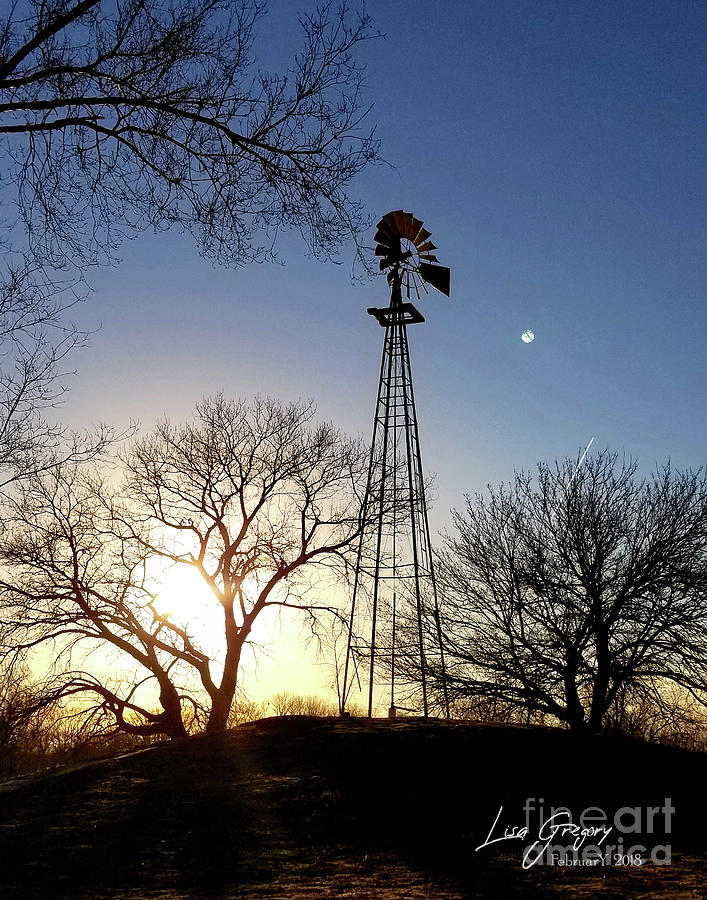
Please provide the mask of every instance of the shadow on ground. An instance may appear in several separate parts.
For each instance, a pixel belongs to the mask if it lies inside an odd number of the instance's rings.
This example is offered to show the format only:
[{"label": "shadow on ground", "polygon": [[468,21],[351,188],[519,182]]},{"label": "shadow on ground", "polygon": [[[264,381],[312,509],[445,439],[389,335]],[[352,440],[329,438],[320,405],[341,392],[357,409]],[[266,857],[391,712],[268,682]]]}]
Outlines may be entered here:
[{"label": "shadow on ground", "polygon": [[[271,898],[319,900],[323,898],[417,898],[704,897],[707,880],[703,830],[705,755],[613,738],[580,738],[554,729],[481,726],[463,723],[282,717],[260,721],[220,736],[199,737],[0,785],[0,896],[5,900],[32,898]],[[484,842],[501,805],[503,809],[495,835],[525,822],[524,804],[531,797],[548,817],[551,806],[569,806],[575,819],[588,807],[599,807],[611,817],[622,807],[630,808],[621,821],[637,829],[616,846],[617,831],[606,840],[625,856],[635,844],[646,846],[645,865],[564,866],[539,864],[523,869],[523,852],[537,837],[541,813],[532,813],[530,837],[474,849]],[[670,846],[671,865],[650,862],[651,848]],[[664,808],[667,797],[675,808],[666,835]],[[651,830],[646,829],[648,807],[655,807]]]}]

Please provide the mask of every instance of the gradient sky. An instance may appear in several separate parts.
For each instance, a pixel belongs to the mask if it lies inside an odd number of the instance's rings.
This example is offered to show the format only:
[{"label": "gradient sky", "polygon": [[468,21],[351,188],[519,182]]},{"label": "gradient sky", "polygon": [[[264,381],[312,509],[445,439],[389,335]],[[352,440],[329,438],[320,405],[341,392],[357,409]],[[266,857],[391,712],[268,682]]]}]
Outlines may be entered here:
[{"label": "gradient sky", "polygon": [[[351,187],[376,220],[391,209],[404,208],[423,220],[452,274],[452,300],[433,294],[419,303],[428,321],[409,332],[425,470],[436,475],[433,529],[443,528],[464,494],[512,476],[514,469],[578,452],[590,440],[636,457],[647,470],[670,457],[680,469],[707,463],[706,371],[707,194],[706,4],[695,2],[410,2],[370,4],[375,25],[386,36],[364,46],[369,94],[387,166],[378,166]],[[233,397],[265,392],[285,399],[315,397],[321,414],[353,433],[370,434],[383,332],[364,310],[388,302],[385,279],[351,283],[352,248],[343,248],[339,266],[311,260],[297,235],[286,236],[279,246],[286,265],[256,265],[238,270],[218,269],[201,259],[188,236],[144,236],[123,248],[123,265],[91,274],[95,291],[80,311],[81,324],[103,328],[74,360],[79,372],[63,417],[75,425],[102,419],[122,425],[132,416],[148,427],[164,412],[181,420],[201,396],[222,389]],[[260,26],[266,63],[275,65],[292,45],[297,6],[277,0]],[[520,341],[525,328],[537,335],[532,345]]]}]

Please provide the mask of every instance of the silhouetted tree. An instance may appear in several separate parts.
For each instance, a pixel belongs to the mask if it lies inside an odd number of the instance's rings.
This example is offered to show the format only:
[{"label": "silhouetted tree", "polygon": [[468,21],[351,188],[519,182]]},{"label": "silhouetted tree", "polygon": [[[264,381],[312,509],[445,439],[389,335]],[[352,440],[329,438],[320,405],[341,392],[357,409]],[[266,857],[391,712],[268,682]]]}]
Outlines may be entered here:
[{"label": "silhouetted tree", "polygon": [[656,679],[676,683],[704,700],[707,681],[707,481],[704,473],[673,473],[668,465],[646,480],[637,479],[635,462],[619,464],[617,456],[606,451],[587,459],[578,470],[572,459],[550,466],[539,464],[537,483],[526,473],[517,474],[513,483],[467,499],[465,511],[454,513],[455,535],[448,536],[437,566],[443,599],[442,620],[450,695],[458,700],[477,695],[509,705],[550,714],[575,729],[598,731],[626,691]]},{"label": "silhouetted tree", "polygon": [[[86,335],[64,319],[67,310],[77,302],[76,286],[63,285],[45,278],[40,268],[12,255],[0,261],[0,487],[4,487],[21,475],[30,475],[43,467],[48,454],[62,444],[67,458],[75,458],[88,452],[92,442],[70,440],[66,445],[67,432],[47,417],[47,413],[61,401],[65,389],[63,364],[71,351],[85,340]],[[102,436],[94,436],[93,452],[99,452],[108,434],[104,432]]]},{"label": "silhouetted tree", "polygon": [[354,57],[359,44],[370,36],[370,20],[329,2],[302,19],[303,47],[284,74],[270,74],[254,59],[253,42],[265,5],[254,0],[22,0],[8,5],[0,20],[0,198],[8,213],[0,244],[4,256],[0,271],[0,481],[36,470],[35,452],[55,445],[63,432],[41,417],[63,392],[61,374],[68,352],[85,338],[65,317],[86,266],[112,258],[122,239],[146,228],[163,229],[175,225],[193,233],[205,255],[236,266],[272,253],[280,228],[298,228],[316,254],[330,255],[345,237],[356,236],[361,224],[361,208],[346,194],[349,181],[377,156],[377,144],[371,133],[362,130],[361,68]]},{"label": "silhouetted tree", "polygon": [[[233,702],[241,659],[257,618],[270,608],[295,609],[315,620],[337,610],[313,573],[346,567],[349,548],[361,531],[361,497],[367,469],[366,451],[329,425],[312,425],[312,405],[257,400],[249,407],[217,397],[198,406],[195,423],[177,428],[164,421],[152,435],[136,443],[124,462],[128,482],[120,498],[107,477],[84,473],[78,465],[64,463],[21,485],[9,500],[10,514],[0,556],[3,566],[1,624],[16,654],[44,644],[53,648],[56,670],[47,698],[94,696],[124,730],[138,734],[164,733],[174,738],[205,722],[208,731],[225,729]],[[209,587],[222,625],[222,647],[202,647],[188,621],[159,610],[154,560],[194,569]],[[158,687],[149,694],[143,686],[149,682]],[[194,617],[202,612],[195,597]]]},{"label": "silhouetted tree", "polygon": [[270,703],[276,716],[298,715],[322,717],[329,716],[336,716],[338,712],[338,707],[336,703],[324,700],[323,698],[311,695],[299,695],[284,691],[275,694],[270,699]]},{"label": "silhouetted tree", "polygon": [[17,757],[22,753],[26,736],[33,716],[36,693],[33,689],[27,670],[18,659],[8,664],[0,661],[0,775],[4,776],[12,772],[17,763]]},{"label": "silhouetted tree", "polygon": [[372,134],[362,131],[361,69],[353,53],[370,34],[369,20],[329,1],[301,20],[304,43],[285,74],[271,74],[255,62],[253,48],[256,26],[266,7],[257,0],[29,0],[12,5],[0,27],[0,142],[6,165],[5,187],[12,189],[32,249],[42,261],[54,265],[90,263],[111,253],[123,237],[147,227],[162,228],[178,225],[195,234],[205,254],[238,265],[268,253],[280,228],[297,228],[315,250],[328,255],[345,238],[358,233],[361,208],[346,195],[347,184],[378,154]]}]

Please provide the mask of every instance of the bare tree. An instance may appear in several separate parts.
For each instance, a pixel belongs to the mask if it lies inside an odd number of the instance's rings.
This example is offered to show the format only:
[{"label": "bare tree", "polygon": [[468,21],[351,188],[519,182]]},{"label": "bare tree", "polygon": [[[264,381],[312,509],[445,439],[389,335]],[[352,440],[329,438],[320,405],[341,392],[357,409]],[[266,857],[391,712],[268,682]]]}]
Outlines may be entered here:
[{"label": "bare tree", "polygon": [[[63,375],[68,374],[63,366],[70,352],[88,337],[65,319],[66,312],[79,300],[75,284],[64,284],[46,279],[40,268],[9,253],[0,265],[0,486],[5,486],[20,475],[30,474],[43,464],[47,452],[55,449],[66,437],[64,430],[48,418],[48,413],[61,402],[66,387]],[[97,452],[103,444],[100,440],[95,447]],[[75,449],[66,451],[70,458]]]},{"label": "bare tree", "polygon": [[5,213],[0,243],[5,263],[0,272],[0,480],[35,471],[32,454],[56,445],[63,431],[41,416],[63,394],[62,369],[70,350],[86,338],[64,318],[86,266],[111,259],[122,240],[146,228],[164,229],[174,225],[193,233],[205,255],[236,266],[272,254],[280,228],[298,228],[315,252],[329,257],[344,238],[357,235],[362,222],[361,208],[346,192],[351,179],[377,158],[377,141],[361,126],[367,112],[361,97],[362,69],[355,57],[358,46],[372,34],[369,18],[328,2],[301,20],[303,47],[283,74],[268,73],[254,60],[254,38],[266,6],[258,0],[17,0],[0,18],[0,197]]},{"label": "bare tree", "polygon": [[277,693],[270,698],[270,703],[276,716],[298,715],[320,717],[337,716],[339,708],[337,704],[314,695],[300,695],[285,691]]},{"label": "bare tree", "polygon": [[[15,654],[44,645],[53,646],[57,665],[47,698],[92,695],[126,732],[179,736],[204,722],[208,731],[226,728],[235,695],[241,658],[257,618],[268,608],[296,609],[313,620],[338,610],[318,572],[347,566],[349,548],[361,531],[361,493],[365,484],[366,452],[329,425],[312,426],[312,405],[258,400],[250,407],[217,397],[198,406],[195,424],[176,427],[164,422],[153,435],[138,442],[126,459],[127,488],[120,500],[106,478],[82,474],[80,467],[63,464],[21,486],[9,500],[12,512],[0,556],[8,575],[2,580],[4,610],[0,626],[10,633]],[[154,559],[196,570],[211,591],[223,634],[221,647],[203,647],[194,635],[188,622],[159,609]],[[158,685],[150,694],[144,686],[147,682]],[[157,708],[151,708],[144,697],[152,697]],[[103,648],[96,667],[95,648]],[[199,599],[194,599],[194,614],[199,613]],[[116,676],[109,677],[108,659]]]},{"label": "bare tree", "polygon": [[619,691],[616,699],[605,720],[604,726],[605,730],[693,750],[707,750],[707,706],[703,698],[698,698],[673,681],[662,678],[645,677],[638,682],[625,686]]},{"label": "bare tree", "polygon": [[327,255],[361,226],[361,209],[345,192],[351,179],[377,158],[377,141],[360,127],[367,111],[361,100],[361,69],[353,53],[371,33],[369,20],[329,1],[301,20],[304,44],[285,74],[271,74],[256,65],[252,49],[256,27],[266,8],[257,0],[27,0],[12,6],[0,29],[0,145],[6,159],[5,189],[14,191],[17,208],[34,253],[53,266],[90,263],[110,255],[123,238],[149,226],[160,229],[176,225],[193,232],[206,255],[237,265],[269,253],[280,228],[297,228],[314,250]]},{"label": "bare tree", "polygon": [[576,459],[538,467],[537,485],[529,474],[519,473],[512,484],[467,499],[465,511],[454,514],[456,534],[447,537],[438,568],[443,597],[443,626],[448,685],[452,696],[461,700],[475,695],[556,717],[576,730],[599,731],[626,690],[658,678],[678,684],[697,697],[705,699],[707,646],[707,479],[704,473],[673,473],[668,465],[646,480],[637,479],[635,462],[619,463],[616,455],[605,451],[590,458],[577,470]]},{"label": "bare tree", "polygon": [[[221,608],[225,640],[225,658],[220,679],[204,685],[210,697],[209,730],[224,728],[235,690],[242,653],[257,618],[268,608],[278,607],[302,611],[314,620],[321,614],[336,613],[336,603],[328,598],[321,581],[332,567],[346,568],[349,550],[361,531],[361,499],[366,470],[366,452],[360,443],[348,440],[329,424],[310,427],[314,410],[311,404],[282,405],[269,399],[257,399],[250,408],[217,397],[197,407],[197,424],[175,428],[164,422],[153,436],[138,443],[126,461],[130,474],[131,519],[124,524],[139,523],[132,534],[148,551],[173,563],[194,568],[209,587]],[[313,569],[325,569],[313,581]]]},{"label": "bare tree", "polygon": [[[2,550],[4,569],[1,625],[6,656],[24,655],[46,645],[52,648],[52,670],[43,681],[42,698],[47,705],[64,698],[93,694],[124,730],[139,733],[166,733],[173,737],[186,733],[181,716],[181,696],[170,680],[168,667],[181,653],[175,642],[182,636],[161,624],[147,578],[145,554],[114,529],[105,501],[112,487],[104,480],[82,472],[79,464],[60,462],[33,478],[20,481],[6,500],[7,518]],[[154,712],[140,704],[135,695],[145,677],[158,682],[161,710]],[[98,674],[74,665],[75,660],[83,661],[103,646],[102,667]],[[125,677],[129,665],[139,674],[123,694],[110,670],[114,664]],[[187,645],[181,651],[187,665],[192,659]]]}]

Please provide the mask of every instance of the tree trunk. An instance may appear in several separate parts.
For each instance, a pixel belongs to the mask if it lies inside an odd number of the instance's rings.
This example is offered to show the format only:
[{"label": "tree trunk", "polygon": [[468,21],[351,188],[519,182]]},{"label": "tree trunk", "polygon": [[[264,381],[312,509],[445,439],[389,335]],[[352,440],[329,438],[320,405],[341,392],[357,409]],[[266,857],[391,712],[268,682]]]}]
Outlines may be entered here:
[{"label": "tree trunk", "polygon": [[224,731],[228,723],[228,719],[236,689],[238,671],[242,646],[247,634],[239,629],[235,621],[232,607],[225,607],[225,626],[227,650],[221,683],[216,694],[212,698],[212,704],[206,729],[207,733]]},{"label": "tree trunk", "polygon": [[181,704],[178,693],[167,676],[158,679],[160,684],[160,702],[164,710],[160,718],[164,733],[171,739],[176,739],[188,736],[184,725],[181,712]]},{"label": "tree trunk", "polygon": [[585,731],[587,728],[587,723],[585,719],[585,712],[579,697],[576,684],[576,670],[572,668],[566,671],[564,681],[565,692],[566,712],[565,719],[572,731]]},{"label": "tree trunk", "polygon": [[606,628],[599,622],[600,612],[600,607],[595,614],[596,672],[593,685],[591,706],[589,718],[589,727],[592,733],[599,733],[602,727],[604,714],[606,710],[606,702],[609,685],[609,657],[608,636]]},{"label": "tree trunk", "polygon": [[229,698],[220,692],[214,700],[213,699],[206,730],[207,733],[219,732],[225,730],[227,726],[233,698],[233,692]]}]

